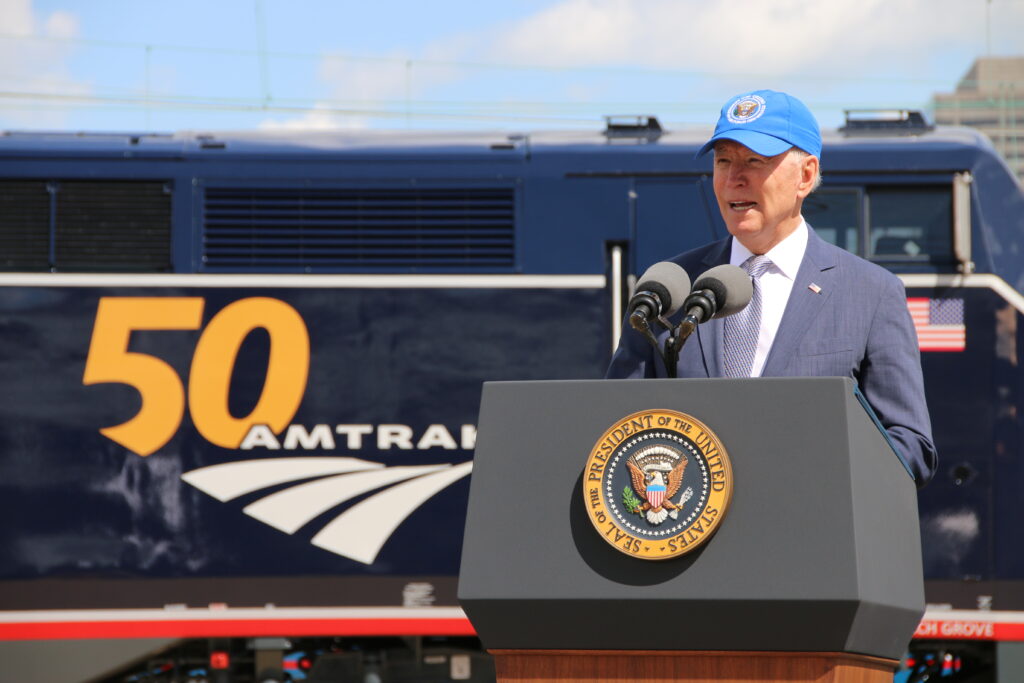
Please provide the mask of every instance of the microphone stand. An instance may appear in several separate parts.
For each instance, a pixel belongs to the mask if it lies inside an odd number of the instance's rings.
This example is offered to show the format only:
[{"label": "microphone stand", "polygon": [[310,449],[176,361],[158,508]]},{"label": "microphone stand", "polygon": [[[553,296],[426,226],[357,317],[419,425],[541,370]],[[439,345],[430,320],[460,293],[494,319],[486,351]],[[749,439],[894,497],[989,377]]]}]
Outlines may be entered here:
[{"label": "microphone stand", "polygon": [[679,325],[672,329],[670,335],[666,338],[663,356],[666,366],[667,374],[669,378],[676,378],[679,355],[684,344],[696,327],[696,321],[693,316],[687,315]]},{"label": "microphone stand", "polygon": [[665,341],[665,347],[662,355],[665,365],[668,378],[677,378],[677,368],[680,351],[683,343],[677,335],[679,330],[676,327]]},{"label": "microphone stand", "polygon": [[662,356],[666,364],[667,375],[671,378],[677,378],[677,364],[682,347],[701,321],[710,317],[717,309],[717,304],[714,292],[706,290],[690,294],[684,306],[688,311],[677,327],[670,327],[663,318],[658,318],[671,332],[665,343],[665,349]]},{"label": "microphone stand", "polygon": [[664,350],[659,345],[657,339],[651,330],[648,321],[644,316],[635,313],[630,319],[630,323],[633,328],[642,333],[663,360],[668,378],[677,378],[677,369],[679,354],[683,344],[695,326],[695,321],[683,334],[679,334],[685,323],[693,317],[688,315],[680,326],[675,327],[661,315],[656,318],[665,329],[670,330],[670,335],[665,339]]}]

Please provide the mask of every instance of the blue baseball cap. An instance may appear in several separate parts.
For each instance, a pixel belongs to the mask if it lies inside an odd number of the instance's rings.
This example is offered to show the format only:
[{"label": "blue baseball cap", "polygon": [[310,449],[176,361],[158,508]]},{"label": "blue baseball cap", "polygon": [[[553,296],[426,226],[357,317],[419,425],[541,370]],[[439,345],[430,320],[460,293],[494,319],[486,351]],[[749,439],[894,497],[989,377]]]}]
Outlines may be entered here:
[{"label": "blue baseball cap", "polygon": [[697,154],[698,158],[710,151],[718,140],[727,139],[740,143],[758,154],[769,157],[775,156],[795,147],[820,158],[821,152],[821,138],[819,126],[813,114],[800,100],[788,94],[769,90],[760,90],[732,98],[723,107],[713,135]]}]

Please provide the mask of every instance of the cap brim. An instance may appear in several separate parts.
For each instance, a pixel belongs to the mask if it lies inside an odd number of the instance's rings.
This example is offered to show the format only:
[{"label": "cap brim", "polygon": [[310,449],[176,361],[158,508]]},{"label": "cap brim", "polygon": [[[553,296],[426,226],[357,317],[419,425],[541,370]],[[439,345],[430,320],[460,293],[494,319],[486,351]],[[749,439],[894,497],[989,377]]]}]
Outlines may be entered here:
[{"label": "cap brim", "polygon": [[713,149],[715,143],[720,140],[731,140],[743,145],[761,156],[771,157],[780,154],[795,146],[788,142],[767,134],[745,129],[734,129],[721,132],[715,135],[698,151],[695,158],[699,158]]}]

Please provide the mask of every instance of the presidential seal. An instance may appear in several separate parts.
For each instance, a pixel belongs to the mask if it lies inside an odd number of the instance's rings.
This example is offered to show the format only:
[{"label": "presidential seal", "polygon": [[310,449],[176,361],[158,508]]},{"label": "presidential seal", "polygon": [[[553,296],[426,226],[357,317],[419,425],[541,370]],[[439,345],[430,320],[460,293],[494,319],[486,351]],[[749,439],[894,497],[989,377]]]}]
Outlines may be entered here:
[{"label": "presidential seal", "polygon": [[748,95],[740,98],[730,105],[727,112],[727,117],[730,122],[739,124],[751,122],[761,117],[764,113],[766,108],[766,104],[764,99],[757,95]]},{"label": "presidential seal", "polygon": [[632,414],[617,422],[603,434],[589,455],[583,479],[583,494],[588,516],[601,537],[624,554],[643,559],[662,560],[685,554],[707,542],[721,524],[731,499],[733,484],[731,464],[722,443],[707,426],[689,415],[669,410],[649,410]]}]

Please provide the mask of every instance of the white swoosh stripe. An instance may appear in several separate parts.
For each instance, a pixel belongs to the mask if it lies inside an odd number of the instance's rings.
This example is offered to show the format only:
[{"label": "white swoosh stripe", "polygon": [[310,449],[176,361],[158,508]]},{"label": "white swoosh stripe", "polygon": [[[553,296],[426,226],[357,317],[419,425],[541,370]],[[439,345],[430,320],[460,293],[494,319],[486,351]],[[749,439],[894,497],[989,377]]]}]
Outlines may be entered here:
[{"label": "white swoosh stripe", "polygon": [[449,463],[439,465],[399,466],[358,473],[337,475],[290,487],[257,500],[243,509],[245,513],[281,531],[291,534],[316,517],[342,502],[379,487],[438,470],[451,468]]},{"label": "white swoosh stripe", "polygon": [[369,565],[373,563],[381,548],[397,526],[428,499],[447,486],[470,473],[473,461],[465,463],[394,486],[359,503],[337,517],[320,531],[312,540],[313,545]]},{"label": "white swoosh stripe", "polygon": [[348,457],[285,457],[238,461],[209,466],[190,471],[180,476],[183,480],[222,502],[269,486],[311,477],[382,468],[384,464]]}]

